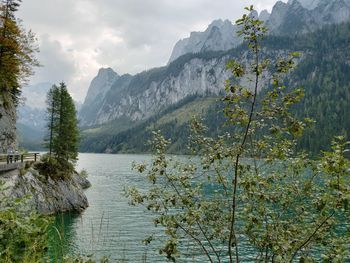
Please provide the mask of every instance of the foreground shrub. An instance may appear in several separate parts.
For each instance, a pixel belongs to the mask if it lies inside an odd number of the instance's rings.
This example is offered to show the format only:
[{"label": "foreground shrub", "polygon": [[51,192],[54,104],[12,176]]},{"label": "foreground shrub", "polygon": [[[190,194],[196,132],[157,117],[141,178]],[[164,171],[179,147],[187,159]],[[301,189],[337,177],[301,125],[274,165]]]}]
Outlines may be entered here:
[{"label": "foreground shrub", "polygon": [[[40,216],[36,212],[28,211],[26,208],[26,199],[15,199],[15,200],[4,197],[0,198],[0,199],[0,262],[23,262],[27,263],[34,262],[43,262],[45,258],[48,247],[48,242],[47,231],[51,218]],[[3,189],[2,185],[0,189]]]},{"label": "foreground shrub", "polygon": [[[150,187],[147,191],[131,187],[127,192],[132,204],[141,204],[154,213],[154,223],[164,229],[167,239],[160,251],[170,260],[175,261],[180,257],[188,259],[194,257],[195,261],[222,262],[350,262],[350,231],[348,223],[350,219],[350,162],[346,157],[348,144],[343,136],[334,139],[331,152],[324,152],[321,160],[315,161],[310,159],[307,154],[298,151],[296,145],[306,127],[312,121],[308,119],[300,120],[292,113],[292,108],[303,98],[303,91],[299,88],[293,89],[285,86],[286,74],[293,69],[298,53],[292,53],[288,56],[265,58],[260,42],[266,31],[262,22],[249,15],[245,15],[236,23],[243,29],[239,31],[248,45],[250,51],[242,53],[241,63],[233,60],[228,63],[227,68],[232,72],[232,76],[226,83],[226,94],[223,100],[226,104],[224,111],[229,132],[215,138],[206,136],[207,128],[197,119],[193,120],[189,147],[193,155],[186,160],[174,158],[165,153],[169,142],[159,132],[155,132],[153,144],[155,154],[150,164],[139,164],[134,167],[150,182]],[[267,81],[268,85],[258,95],[260,84],[265,78],[272,78]],[[249,7],[247,11],[252,12],[254,7]]]}]

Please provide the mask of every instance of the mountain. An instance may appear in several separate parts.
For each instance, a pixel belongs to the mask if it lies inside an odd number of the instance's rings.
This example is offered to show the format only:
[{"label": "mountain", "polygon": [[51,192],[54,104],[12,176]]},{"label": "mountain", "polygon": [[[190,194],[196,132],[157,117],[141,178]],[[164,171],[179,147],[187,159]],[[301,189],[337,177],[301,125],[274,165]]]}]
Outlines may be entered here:
[{"label": "mountain", "polygon": [[[140,148],[140,138],[148,138],[145,134],[156,127],[163,127],[175,141],[185,134],[174,134],[178,131],[184,131],[181,125],[188,125],[178,121],[175,126],[174,120],[184,119],[180,109],[184,107],[201,109],[201,98],[216,97],[222,93],[225,80],[231,75],[226,69],[226,62],[231,58],[240,59],[244,64],[248,60],[246,50],[233,35],[238,29],[228,21],[217,20],[212,23],[205,32],[192,33],[189,38],[181,41],[175,46],[170,62],[167,66],[142,72],[133,76],[129,75],[117,76],[113,84],[98,74],[97,79],[105,79],[100,83],[108,83],[103,87],[94,85],[93,90],[100,90],[103,95],[95,96],[93,101],[86,100],[80,113],[81,124],[84,127],[82,149],[90,151],[124,152],[134,149],[134,151],[143,151],[147,148]],[[317,35],[320,29],[331,30],[328,25],[335,24],[333,30],[342,28],[342,22],[350,19],[346,15],[349,9],[348,0],[321,1],[316,2],[291,0],[287,3],[277,2],[270,15],[267,11],[260,12],[259,17],[266,21],[271,33],[266,41],[267,45],[266,50],[268,56],[273,57],[293,51],[303,51],[302,63],[311,60],[312,55],[323,56],[322,52],[318,54],[319,45],[322,41],[322,36]],[[343,38],[342,34],[346,34],[339,31],[334,37],[336,41]],[[209,106],[205,103],[204,115],[208,116]],[[260,84],[265,87],[269,76],[264,76],[265,81]],[[319,65],[314,64],[310,67],[315,71]],[[328,48],[330,40],[325,43]],[[322,50],[327,54],[330,50]],[[211,119],[219,118],[212,115]],[[330,58],[336,54],[330,53]],[[303,83],[300,78],[297,83]],[[132,133],[139,136],[134,138]],[[344,60],[338,63],[346,63]],[[170,121],[165,122],[159,119]]]},{"label": "mountain", "polygon": [[19,146],[31,150],[43,150],[42,142],[45,135],[46,129],[46,96],[49,90],[53,84],[46,82],[33,85],[27,86],[23,88],[22,95],[23,103],[18,107],[17,112],[17,134]]},{"label": "mountain", "polygon": [[[271,34],[280,35],[285,35],[311,32],[325,25],[345,22],[350,20],[350,0],[290,0],[286,3],[279,1],[274,5],[271,15],[264,9],[259,15],[260,20],[266,22]],[[234,25],[228,20],[224,20],[219,19],[212,22],[204,32],[192,32],[189,37],[178,41],[173,49],[169,63],[188,53],[198,53],[208,51],[226,51],[239,45],[243,41],[235,35],[239,27]],[[253,13],[253,17],[259,14]]]},{"label": "mountain", "polygon": [[317,7],[322,0],[299,0],[299,1],[302,5],[303,7],[308,9],[311,10]]},{"label": "mountain", "polygon": [[111,88],[112,86],[120,77],[113,69],[109,68],[101,68],[99,71],[97,76],[92,80],[87,93],[86,97],[82,106],[79,112],[79,117],[83,126],[94,124],[94,120],[91,120],[92,116],[100,109],[102,102],[106,94]]},{"label": "mountain", "polygon": [[242,42],[236,35],[237,27],[228,20],[224,20],[219,19],[212,22],[204,32],[192,32],[189,37],[181,40],[176,43],[169,60],[169,63],[175,60],[181,56],[188,53],[196,53],[208,51],[217,51],[228,50],[236,46]]},{"label": "mountain", "polygon": [[[46,82],[38,83],[34,85],[24,86],[22,94],[22,102],[17,109],[17,134],[19,145],[20,147],[31,150],[43,150],[43,140],[47,132],[47,116],[46,107],[47,109],[46,100],[47,94],[53,84]],[[77,112],[82,106],[81,102],[74,101]]]},{"label": "mountain", "polygon": [[89,88],[85,99],[84,104],[86,103],[86,104],[94,102],[98,97],[103,97],[110,88],[113,83],[119,78],[119,76],[113,69],[109,68],[101,68],[98,73],[98,74],[92,81]]},{"label": "mountain", "polygon": [[[225,66],[225,59],[220,58],[208,61],[199,57],[194,59],[185,56],[180,60],[175,61],[171,63],[166,67],[158,68],[143,72],[134,76],[126,75],[121,77],[112,85],[111,89],[107,92],[105,97],[97,102],[102,106],[97,110],[89,111],[89,123],[93,125],[103,124],[123,118],[127,118],[131,121],[139,121],[144,120],[157,113],[170,105],[175,104],[190,95],[211,93],[216,94],[222,89],[221,85],[227,76]],[[86,116],[87,111],[83,108],[79,116]],[[87,120],[82,120],[83,125]],[[213,69],[213,63],[217,65]]]},{"label": "mountain", "polygon": [[45,117],[46,101],[46,97],[49,90],[52,86],[52,84],[47,82],[40,83],[33,85],[27,86],[23,88],[22,97],[23,103],[18,107],[17,120],[18,123],[28,126],[30,126],[34,129],[38,130],[42,130],[46,124]]},{"label": "mountain", "polygon": [[328,25],[333,24],[338,24],[350,21],[350,0],[331,0],[307,1],[289,0],[287,4],[279,0],[273,8],[270,16],[267,22],[267,26],[269,29],[270,34],[279,35],[285,35],[309,33]]},{"label": "mountain", "polygon": [[[240,29],[230,21],[226,19],[226,20],[219,19],[212,22],[204,32],[191,32],[189,37],[178,41],[175,45],[169,60],[168,64],[183,55],[190,53],[199,53],[209,51],[226,51],[235,47],[242,43],[241,38],[237,36],[237,31]],[[267,21],[270,15],[267,10],[264,10],[259,14],[255,12],[249,15],[259,17],[259,19],[263,21]]]},{"label": "mountain", "polygon": [[[172,105],[174,105],[187,97],[196,94],[200,95],[207,94],[217,94],[222,88],[222,84],[228,75],[225,68],[227,58],[220,58],[220,52],[224,52],[238,46],[242,41],[236,36],[237,27],[227,20],[216,20],[203,32],[192,32],[190,37],[179,41],[175,46],[169,64],[165,67],[149,70],[132,76],[128,75],[120,76],[111,69],[102,69],[91,83],[88,93],[79,115],[82,127],[101,125],[120,120],[132,122],[142,121]],[[266,23],[270,30],[271,35],[286,36],[312,32],[330,23],[337,23],[345,19],[350,19],[350,14],[348,17],[344,16],[350,9],[347,5],[347,0],[341,0],[310,2],[306,1],[302,4],[296,0],[290,0],[287,4],[279,0],[273,8],[271,14],[266,11],[262,11],[259,16]],[[202,57],[213,57],[210,62],[203,60],[201,56],[187,59],[195,54],[206,54]],[[311,4],[318,6],[311,10],[304,7],[303,5],[311,6]],[[339,20],[332,19],[339,14]],[[258,16],[256,12],[251,16]]]},{"label": "mountain", "polygon": [[[264,43],[265,55],[272,56],[297,50],[303,53],[302,59],[298,61],[298,66],[286,80],[287,86],[297,87],[302,86],[305,90],[305,97],[301,103],[293,110],[300,118],[309,117],[316,121],[315,125],[308,129],[298,146],[317,154],[321,150],[327,150],[333,136],[341,134],[350,137],[350,120],[347,116],[350,112],[350,63],[350,51],[348,47],[350,43],[350,24],[342,24],[327,27],[314,33],[291,38],[287,36],[269,36]],[[166,137],[173,139],[169,151],[175,153],[186,153],[186,145],[188,144],[189,122],[192,116],[199,115],[203,117],[205,123],[209,128],[208,134],[215,135],[223,132],[228,128],[222,125],[225,121],[222,111],[224,105],[220,102],[220,96],[205,94],[191,95],[144,120],[132,123],[123,124],[118,122],[91,128],[84,130],[81,151],[131,153],[150,152],[150,147],[146,144],[152,137],[152,130],[160,130]],[[209,64],[213,60],[233,58],[238,57],[245,53],[245,49],[241,46],[232,50],[203,58],[205,54],[193,54],[187,57],[188,61],[201,59]]]}]

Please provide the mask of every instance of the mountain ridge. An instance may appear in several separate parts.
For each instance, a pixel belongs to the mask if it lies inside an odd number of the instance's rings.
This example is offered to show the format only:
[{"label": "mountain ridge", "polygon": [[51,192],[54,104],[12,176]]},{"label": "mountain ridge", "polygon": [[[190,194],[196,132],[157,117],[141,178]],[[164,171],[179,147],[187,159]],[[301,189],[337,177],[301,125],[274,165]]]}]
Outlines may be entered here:
[{"label": "mountain ridge", "polygon": [[[293,51],[299,51],[304,54],[298,62],[298,66],[285,83],[292,83],[286,86],[304,86],[306,95],[302,103],[293,111],[301,118],[308,117],[316,120],[315,126],[308,130],[302,139],[300,147],[316,153],[322,150],[329,150],[324,147],[330,144],[333,136],[341,134],[350,137],[350,122],[346,116],[350,109],[350,91],[348,74],[350,70],[348,45],[350,44],[350,23],[333,26],[328,26],[311,34],[301,35],[294,38],[290,36],[270,36],[266,38],[263,49],[268,53],[269,57],[281,55],[281,51],[287,54]],[[186,153],[187,138],[189,134],[189,123],[181,120],[182,113],[191,114],[193,109],[203,118],[210,131],[209,135],[215,135],[225,130],[221,126],[224,122],[222,111],[223,106],[216,102],[221,97],[219,92],[219,97],[214,94],[194,94],[142,121],[133,123],[126,129],[116,132],[99,132],[92,135],[83,132],[82,151],[87,151],[121,153],[131,153],[150,152],[150,147],[145,143],[152,138],[151,130],[159,130],[172,141],[170,148],[170,153]],[[207,62],[218,56],[224,58],[241,57],[245,49],[241,46],[235,49],[225,52],[218,52],[207,57]],[[205,54],[187,54],[189,60],[203,56]],[[335,77],[340,80],[338,84],[330,82]],[[218,98],[213,101],[209,98]],[[212,102],[208,106],[208,101]],[[329,121],[334,119],[334,123]],[[331,65],[330,69],[327,65]]]},{"label": "mountain ridge", "polygon": [[[239,59],[243,64],[247,62],[246,50],[241,45],[242,41],[232,34],[238,30],[229,20],[216,20],[208,26],[207,31],[191,33],[192,40],[181,40],[184,46],[191,44],[178,52],[174,48],[172,56],[175,60],[170,61],[166,66],[152,69],[133,75],[125,74],[120,76],[110,68],[100,70],[98,74],[92,81],[83,106],[79,113],[80,123],[84,130],[88,130],[94,133],[107,133],[111,136],[127,130],[156,116],[190,97],[207,97],[220,95],[223,91],[225,80],[231,76],[226,67],[226,61],[231,58]],[[292,37],[306,36],[324,27],[334,24],[340,24],[350,19],[347,14],[350,10],[348,4],[350,0],[316,1],[304,1],[291,0],[286,3],[280,1],[276,3],[272,10],[271,14],[266,11],[250,14],[265,21],[270,28],[271,35],[267,39],[277,39],[286,43],[275,43],[277,50],[270,49],[270,56],[275,56],[292,51],[302,51],[300,50],[290,50],[289,46],[295,41]],[[243,80],[242,84],[246,84],[248,80]],[[270,76],[263,76],[267,81]],[[235,39],[227,41],[229,37]],[[300,45],[300,49],[307,48]],[[87,133],[88,137],[93,133]],[[269,83],[263,82],[262,85]]]}]

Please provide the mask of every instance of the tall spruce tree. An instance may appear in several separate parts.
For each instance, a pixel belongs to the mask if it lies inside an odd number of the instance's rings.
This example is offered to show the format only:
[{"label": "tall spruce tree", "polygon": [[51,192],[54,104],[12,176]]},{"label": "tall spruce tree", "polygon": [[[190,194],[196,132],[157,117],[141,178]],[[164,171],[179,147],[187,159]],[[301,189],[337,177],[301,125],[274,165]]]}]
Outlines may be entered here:
[{"label": "tall spruce tree", "polygon": [[65,83],[60,83],[59,90],[59,117],[58,134],[56,143],[54,144],[57,148],[55,149],[57,158],[62,160],[69,161],[74,163],[77,159],[79,131],[77,127],[78,121],[77,122],[76,111],[75,106],[72,98],[68,92],[67,88]]},{"label": "tall spruce tree", "polygon": [[[58,163],[63,171],[71,170],[77,159],[78,153],[79,131],[77,125],[78,124],[74,102],[67,89],[66,84],[62,82],[59,86],[53,85],[47,96],[47,102],[48,106],[47,110],[48,134],[46,141],[46,145],[49,149],[49,159],[55,159]],[[52,162],[49,163],[51,166]]]},{"label": "tall spruce tree", "polygon": [[54,146],[54,140],[57,136],[57,120],[59,119],[58,112],[59,94],[59,90],[57,86],[53,85],[51,89],[49,91],[47,95],[47,119],[48,123],[47,125],[49,133],[47,137],[45,146],[49,149],[49,156],[52,157],[53,150]]}]

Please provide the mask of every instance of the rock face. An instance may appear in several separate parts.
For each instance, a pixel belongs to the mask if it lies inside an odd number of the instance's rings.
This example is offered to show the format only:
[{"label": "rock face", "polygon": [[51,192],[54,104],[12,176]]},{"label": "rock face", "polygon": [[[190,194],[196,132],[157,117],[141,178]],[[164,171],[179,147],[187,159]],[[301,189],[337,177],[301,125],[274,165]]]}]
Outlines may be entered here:
[{"label": "rock face", "polygon": [[97,125],[107,123],[114,120],[123,118],[132,121],[138,121],[143,120],[157,113],[168,106],[174,104],[191,95],[204,95],[208,93],[217,94],[223,88],[222,85],[227,77],[228,73],[225,66],[226,61],[224,57],[208,61],[205,59],[195,58],[181,65],[171,64],[167,67],[156,69],[151,71],[138,74],[132,77],[128,76],[123,76],[115,83],[111,89],[102,100],[99,109],[89,113],[82,111],[80,114],[82,124]]},{"label": "rock face", "polygon": [[[143,74],[136,75],[126,88],[122,89],[117,96],[110,96],[108,92],[102,104],[101,110],[97,113],[94,124],[102,124],[117,119],[126,117],[133,121],[137,121],[145,119],[155,114],[169,105],[175,104],[186,97],[193,94],[203,95],[209,92],[216,94],[222,89],[221,85],[226,77],[225,60],[221,59],[208,61],[201,59],[194,59],[183,65],[181,71],[170,74],[162,74],[165,68],[153,73]],[[153,79],[151,80],[145,79],[144,85],[141,90],[136,83],[142,84],[144,77]]]},{"label": "rock face", "polygon": [[350,21],[350,0],[290,0],[286,3],[279,1],[276,3],[268,20],[267,21],[267,25],[271,34],[280,35],[288,35],[312,32],[326,25],[333,24],[337,24]]},{"label": "rock face", "polygon": [[6,110],[1,101],[0,102],[0,154],[2,153],[6,153],[8,149],[13,149],[13,150],[17,148],[16,135],[16,110],[14,107],[6,108]]},{"label": "rock face", "polygon": [[[259,14],[259,19],[266,22],[271,34],[282,35],[288,35],[298,33],[305,33],[313,31],[325,25],[350,21],[350,0],[290,0],[286,3],[281,1],[277,1],[270,15],[265,9]],[[196,53],[208,51],[225,51],[235,47],[243,42],[236,35],[238,27],[234,25],[228,20],[214,20],[204,32],[192,32],[189,37],[181,40],[177,42],[172,52],[169,63],[175,60],[181,56],[190,53]],[[253,13],[252,16],[257,16],[257,13]]]},{"label": "rock face", "polygon": [[89,116],[101,107],[101,103],[104,97],[114,83],[119,79],[119,75],[114,71],[110,68],[101,68],[99,71],[97,76],[93,79],[91,83],[86,97],[79,114],[80,114],[80,119],[82,120],[81,125],[90,125]]},{"label": "rock face", "polygon": [[19,170],[15,170],[1,174],[0,180],[4,182],[4,187],[5,191],[1,194],[11,198],[21,198],[29,195],[28,205],[28,209],[36,209],[39,214],[52,214],[60,212],[73,211],[81,211],[88,207],[88,201],[82,189],[89,186],[90,184],[86,179],[74,173],[71,178],[63,180],[62,179],[58,180],[50,178],[46,178],[38,174],[37,170],[30,169],[23,175],[20,174]]},{"label": "rock face", "polygon": [[[177,103],[189,96],[196,95],[217,94],[223,90],[223,84],[229,75],[226,69],[226,63],[230,56],[222,56],[223,53],[228,52],[234,47],[240,44],[241,40],[236,37],[237,27],[227,20],[216,20],[203,32],[192,32],[190,37],[179,41],[174,47],[169,63],[166,67],[152,69],[133,76],[125,75],[116,78],[114,84],[105,80],[100,82],[109,84],[94,85],[93,90],[102,90],[92,102],[92,97],[89,93],[80,115],[80,121],[83,126],[91,126],[109,123],[123,119],[134,122],[144,120]],[[266,21],[270,34],[281,36],[286,35],[291,36],[314,31],[326,25],[350,21],[350,0],[301,0],[302,4],[296,0],[290,0],[286,3],[278,1],[275,5],[270,15],[266,10],[260,13],[259,18]],[[103,79],[99,72],[98,79]],[[259,16],[256,12],[251,16]],[[241,60],[241,53],[238,58]]]},{"label": "rock face", "polygon": [[[89,121],[89,125],[99,125],[111,122],[117,120],[128,120],[134,122],[144,120],[179,102],[189,96],[197,96],[218,95],[223,91],[225,81],[231,76],[230,72],[226,69],[226,63],[230,59],[239,57],[243,63],[247,63],[247,53],[240,53],[230,54],[228,50],[228,53],[215,54],[211,57],[203,57],[199,54],[192,54],[179,60],[173,62],[166,67],[154,69],[150,71],[143,72],[132,77],[122,76],[119,80],[126,79],[122,82],[118,80],[106,94],[102,101],[100,109],[90,114]],[[243,80],[242,85],[244,85],[247,80]],[[265,84],[261,81],[261,85]]]},{"label": "rock face", "polygon": [[240,44],[241,40],[236,36],[237,27],[235,26],[228,20],[224,21],[220,19],[212,22],[204,32],[192,32],[189,37],[181,40],[177,42],[173,50],[170,58],[169,63],[173,61],[183,55],[189,53],[197,53],[207,51],[219,51],[228,50]]},{"label": "rock face", "polygon": [[119,78],[119,76],[113,69],[109,68],[101,68],[98,73],[98,74],[92,81],[88,90],[88,92],[84,103],[90,103],[94,101],[98,96],[104,96],[106,92],[110,89],[111,85]]},{"label": "rock face", "polygon": [[19,105],[18,110],[18,114],[17,123],[30,127],[38,131],[45,130],[46,122],[45,118],[47,105],[46,104],[47,93],[53,85],[52,83],[45,82],[34,85],[27,86],[22,88],[22,96],[21,96],[24,101],[24,105]]}]

